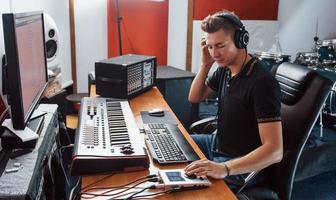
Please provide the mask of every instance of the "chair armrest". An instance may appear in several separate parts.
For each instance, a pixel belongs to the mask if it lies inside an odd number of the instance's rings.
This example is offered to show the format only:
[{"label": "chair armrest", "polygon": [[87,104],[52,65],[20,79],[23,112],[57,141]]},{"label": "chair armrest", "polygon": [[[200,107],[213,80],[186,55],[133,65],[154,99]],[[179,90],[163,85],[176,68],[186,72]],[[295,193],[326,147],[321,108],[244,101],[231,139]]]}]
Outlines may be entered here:
[{"label": "chair armrest", "polygon": [[250,173],[249,174],[244,180],[244,182],[242,186],[238,189],[237,194],[241,193],[244,189],[254,178],[259,172],[260,171],[254,171]]},{"label": "chair armrest", "polygon": [[260,171],[254,171],[250,173],[249,174],[244,180],[244,183],[236,190],[235,194],[238,200],[248,200],[252,199],[265,200],[279,200],[279,198],[277,194],[272,188],[264,185],[265,186],[259,186],[247,187],[256,176],[259,172]]},{"label": "chair armrest", "polygon": [[190,125],[189,129],[192,133],[203,134],[209,134],[216,130],[217,128],[217,117],[215,116],[211,116],[213,117],[208,117],[201,120],[195,122]]},{"label": "chair armrest", "polygon": [[248,188],[241,193],[240,194],[236,194],[236,196],[238,200],[280,200],[279,196],[278,195],[272,188],[266,186],[262,186],[260,187],[254,187]]}]

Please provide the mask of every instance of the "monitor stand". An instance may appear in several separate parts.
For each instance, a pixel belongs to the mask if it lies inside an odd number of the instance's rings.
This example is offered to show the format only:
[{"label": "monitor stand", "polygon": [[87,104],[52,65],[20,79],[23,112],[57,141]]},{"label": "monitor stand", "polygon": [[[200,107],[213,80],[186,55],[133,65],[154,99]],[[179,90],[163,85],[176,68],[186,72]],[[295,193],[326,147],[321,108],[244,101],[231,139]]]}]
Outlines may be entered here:
[{"label": "monitor stand", "polygon": [[12,120],[11,119],[7,119],[3,122],[2,126],[6,128],[11,134],[5,134],[5,132],[2,136],[2,140],[10,139],[8,140],[11,141],[18,141],[18,143],[23,143],[38,139],[39,134],[42,129],[44,121],[44,115],[47,113],[36,110],[35,110],[33,114],[30,118],[30,120],[24,130],[20,130],[16,129],[13,128]]}]

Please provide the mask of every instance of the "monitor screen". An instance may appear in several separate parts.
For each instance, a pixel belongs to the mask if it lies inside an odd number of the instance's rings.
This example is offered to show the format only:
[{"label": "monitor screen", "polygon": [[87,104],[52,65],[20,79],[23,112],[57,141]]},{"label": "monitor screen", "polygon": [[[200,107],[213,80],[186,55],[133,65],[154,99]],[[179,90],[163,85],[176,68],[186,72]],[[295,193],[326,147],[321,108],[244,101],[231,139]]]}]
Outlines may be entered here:
[{"label": "monitor screen", "polygon": [[7,63],[6,70],[6,82],[7,86],[8,102],[10,106],[12,122],[15,129],[24,129],[47,85],[48,80],[47,75],[47,68],[45,48],[43,12],[28,12],[30,13],[3,14],[3,28]]}]

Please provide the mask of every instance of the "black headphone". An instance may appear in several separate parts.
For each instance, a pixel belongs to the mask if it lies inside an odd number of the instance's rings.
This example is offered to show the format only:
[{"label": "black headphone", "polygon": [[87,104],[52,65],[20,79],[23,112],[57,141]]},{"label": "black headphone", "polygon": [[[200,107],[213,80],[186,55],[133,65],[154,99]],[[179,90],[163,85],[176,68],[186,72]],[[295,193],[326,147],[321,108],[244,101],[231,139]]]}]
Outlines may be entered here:
[{"label": "black headphone", "polygon": [[225,13],[220,13],[214,16],[219,17],[225,19],[229,21],[238,27],[235,31],[234,36],[234,42],[236,47],[240,49],[246,48],[248,44],[249,40],[249,35],[248,31],[246,31],[244,26],[238,17],[230,13],[224,12]]}]

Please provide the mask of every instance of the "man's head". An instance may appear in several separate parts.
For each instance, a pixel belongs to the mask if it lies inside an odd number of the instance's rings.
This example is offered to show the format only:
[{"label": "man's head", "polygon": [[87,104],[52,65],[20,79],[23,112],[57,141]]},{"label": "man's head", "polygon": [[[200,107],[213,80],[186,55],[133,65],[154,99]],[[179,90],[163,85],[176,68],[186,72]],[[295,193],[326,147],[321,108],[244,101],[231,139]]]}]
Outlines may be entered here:
[{"label": "man's head", "polygon": [[247,45],[249,41],[249,33],[246,31],[244,26],[238,17],[233,13],[225,10],[225,11],[216,12],[215,14],[207,16],[202,22],[202,30],[206,32],[207,33],[213,33],[219,30],[220,29],[222,29],[230,34],[231,34],[233,40],[237,48],[241,49],[242,48],[246,48]]},{"label": "man's head", "polygon": [[216,13],[212,15],[207,16],[202,22],[202,30],[205,31],[205,41],[211,56],[216,61],[218,65],[223,67],[235,64],[240,56],[237,56],[242,53],[246,54],[245,49],[248,42],[248,32],[244,28],[243,24],[240,22],[239,18],[232,13],[226,11],[222,11]]}]

